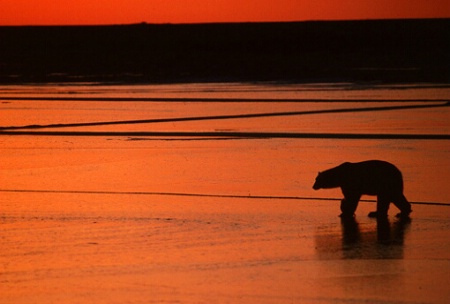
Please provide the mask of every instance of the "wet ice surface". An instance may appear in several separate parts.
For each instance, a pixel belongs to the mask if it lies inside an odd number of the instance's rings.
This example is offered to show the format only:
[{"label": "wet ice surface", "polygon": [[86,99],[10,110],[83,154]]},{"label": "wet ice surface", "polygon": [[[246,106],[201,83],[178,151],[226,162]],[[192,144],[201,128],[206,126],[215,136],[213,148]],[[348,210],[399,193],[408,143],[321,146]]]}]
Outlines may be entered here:
[{"label": "wet ice surface", "polygon": [[259,200],[154,196],[49,193],[45,194],[15,193],[3,193],[2,220],[2,271],[2,302],[7,303],[56,303],[95,302],[104,303],[185,302],[189,303],[208,302],[304,302],[319,303],[344,302],[445,303],[449,296],[450,242],[448,207],[415,206],[415,215],[410,223],[401,223],[392,217],[381,226],[374,220],[365,217],[374,204],[364,203],[359,207],[356,222],[342,223],[338,215],[338,204],[324,201]]},{"label": "wet ice surface", "polygon": [[[172,138],[137,138],[110,136],[0,136],[0,249],[0,292],[3,303],[177,303],[362,303],[446,303],[450,297],[450,206],[413,204],[412,222],[400,222],[393,215],[398,211],[392,205],[388,222],[379,222],[366,216],[376,205],[370,202],[360,202],[355,220],[342,222],[339,216],[339,201],[319,199],[342,197],[339,190],[323,190],[316,192],[311,188],[317,172],[347,161],[358,161],[375,158],[391,161],[402,170],[405,181],[405,195],[412,202],[450,203],[448,183],[450,145],[447,140],[250,139]],[[76,102],[11,100],[2,104],[1,126],[190,116],[309,110],[329,108],[379,106],[375,104],[323,103],[196,103]],[[88,127],[81,130],[237,130],[293,132],[332,132],[449,134],[449,109],[442,108],[284,117],[180,123]],[[387,98],[393,91],[341,91],[326,94]],[[284,89],[274,95],[274,88],[258,90],[258,96],[275,96],[298,93]],[[96,92],[103,97],[108,92],[115,96],[123,94],[124,87],[114,87]],[[58,89],[67,92],[67,88],[44,87],[44,97]],[[414,91],[413,96],[430,96],[430,90]],[[167,94],[168,87],[152,88],[159,94]],[[231,94],[253,91],[246,87],[240,87]],[[447,91],[438,90],[432,94],[442,97]],[[395,93],[407,95],[412,91],[400,90]],[[147,88],[141,88],[144,96],[150,94]],[[194,86],[188,95],[200,90]]]}]

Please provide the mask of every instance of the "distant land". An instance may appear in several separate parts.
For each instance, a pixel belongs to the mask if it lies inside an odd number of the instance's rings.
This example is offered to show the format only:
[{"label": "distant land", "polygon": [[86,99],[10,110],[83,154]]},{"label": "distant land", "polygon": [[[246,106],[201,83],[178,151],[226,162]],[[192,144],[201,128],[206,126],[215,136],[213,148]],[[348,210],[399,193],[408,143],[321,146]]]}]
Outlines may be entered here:
[{"label": "distant land", "polygon": [[291,82],[363,82],[386,83],[450,83],[450,19],[420,19],[416,20],[393,20],[263,23],[188,24],[183,25],[161,24],[144,24],[100,26],[0,26],[0,83],[7,84],[61,82],[161,83],[182,82],[251,82],[268,81]]}]

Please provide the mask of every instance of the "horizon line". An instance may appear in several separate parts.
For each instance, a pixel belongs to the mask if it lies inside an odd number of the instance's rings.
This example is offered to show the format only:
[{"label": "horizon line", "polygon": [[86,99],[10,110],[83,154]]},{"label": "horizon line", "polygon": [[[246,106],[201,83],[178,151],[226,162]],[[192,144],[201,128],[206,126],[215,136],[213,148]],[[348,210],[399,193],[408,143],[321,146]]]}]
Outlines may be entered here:
[{"label": "horizon line", "polygon": [[271,24],[304,23],[314,23],[337,22],[359,22],[382,21],[405,21],[434,20],[450,20],[450,16],[448,17],[413,17],[383,18],[339,19],[318,19],[296,20],[262,21],[228,21],[206,22],[153,22],[145,21],[126,23],[90,23],[68,24],[59,24],[55,23],[43,24],[0,24],[0,27],[79,27],[124,26],[148,26],[171,25],[209,25],[232,24]]}]

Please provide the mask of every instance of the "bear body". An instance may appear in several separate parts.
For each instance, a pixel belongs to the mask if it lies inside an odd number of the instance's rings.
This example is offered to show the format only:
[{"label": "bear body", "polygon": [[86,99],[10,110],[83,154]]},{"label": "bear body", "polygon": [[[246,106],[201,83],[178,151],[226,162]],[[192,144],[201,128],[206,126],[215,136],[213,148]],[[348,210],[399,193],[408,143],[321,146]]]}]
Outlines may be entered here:
[{"label": "bear body", "polygon": [[345,198],[341,202],[341,216],[353,216],[362,195],[364,194],[377,196],[377,210],[368,214],[372,217],[386,217],[391,201],[401,212],[396,216],[408,217],[411,212],[411,206],[403,194],[403,180],[402,175],[399,169],[389,162],[377,160],[371,160],[355,163],[351,163],[347,162],[318,174],[313,187],[314,190],[340,187]]}]

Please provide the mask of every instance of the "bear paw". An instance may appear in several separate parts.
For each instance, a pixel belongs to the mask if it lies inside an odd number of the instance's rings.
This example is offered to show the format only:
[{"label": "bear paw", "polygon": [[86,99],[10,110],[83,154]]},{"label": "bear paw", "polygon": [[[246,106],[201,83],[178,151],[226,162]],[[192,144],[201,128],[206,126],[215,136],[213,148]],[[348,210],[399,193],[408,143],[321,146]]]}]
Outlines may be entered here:
[{"label": "bear paw", "polygon": [[338,216],[344,219],[354,218],[355,214],[354,216],[354,213],[342,213]]},{"label": "bear paw", "polygon": [[411,211],[409,212],[401,212],[397,214],[396,215],[397,218],[402,219],[408,219],[410,218],[409,214],[410,216],[410,212],[413,212]]},{"label": "bear paw", "polygon": [[382,214],[376,211],[372,211],[374,212],[370,212],[368,215],[369,217],[374,218],[386,218],[387,216],[387,214]]}]

